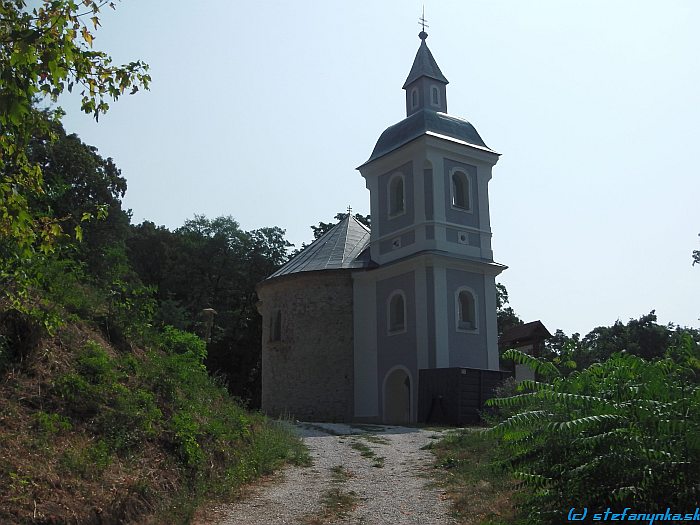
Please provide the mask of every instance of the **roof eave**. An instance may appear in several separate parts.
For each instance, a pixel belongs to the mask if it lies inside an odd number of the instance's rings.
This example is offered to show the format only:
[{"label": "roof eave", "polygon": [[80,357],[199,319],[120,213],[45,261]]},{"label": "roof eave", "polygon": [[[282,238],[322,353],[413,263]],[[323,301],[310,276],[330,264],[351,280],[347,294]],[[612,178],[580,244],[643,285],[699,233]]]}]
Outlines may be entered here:
[{"label": "roof eave", "polygon": [[490,148],[473,144],[450,136],[441,134],[431,131],[424,131],[418,135],[409,139],[398,145],[375,157],[371,157],[361,165],[356,168],[358,170],[383,157],[409,144],[419,138],[426,135],[445,140],[472,148],[481,151],[489,153],[500,157],[501,154]]}]

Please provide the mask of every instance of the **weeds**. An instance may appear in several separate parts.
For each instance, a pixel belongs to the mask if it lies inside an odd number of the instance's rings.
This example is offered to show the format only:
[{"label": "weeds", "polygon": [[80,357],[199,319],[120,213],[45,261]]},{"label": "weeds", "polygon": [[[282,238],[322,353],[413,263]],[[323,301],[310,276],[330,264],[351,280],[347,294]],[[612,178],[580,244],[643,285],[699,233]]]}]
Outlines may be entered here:
[{"label": "weeds", "polygon": [[366,458],[372,460],[372,466],[378,468],[384,467],[385,458],[376,454],[368,445],[357,440],[353,440],[350,446],[355,450],[359,452],[361,456]]},{"label": "weeds", "polygon": [[387,445],[391,442],[386,438],[379,436],[375,434],[360,434],[359,437],[371,443],[378,444]]},{"label": "weeds", "polygon": [[336,465],[330,469],[331,471],[331,480],[336,483],[341,483],[345,482],[349,479],[355,475],[350,471],[346,470],[342,465]]},{"label": "weeds", "polygon": [[321,525],[345,518],[357,506],[359,499],[357,493],[353,491],[345,491],[339,485],[344,483],[353,476],[352,472],[348,471],[341,465],[337,465],[331,468],[331,481],[336,485],[325,491],[321,496],[322,510],[317,514],[305,516],[302,520],[303,525]]},{"label": "weeds", "polygon": [[438,481],[447,491],[453,505],[453,511],[460,523],[472,525],[483,524],[496,525],[517,523],[517,517],[513,503],[515,496],[515,483],[503,470],[493,466],[496,447],[496,440],[480,431],[465,429],[448,434],[438,442],[432,442],[424,447],[432,450],[436,457],[435,473]]}]

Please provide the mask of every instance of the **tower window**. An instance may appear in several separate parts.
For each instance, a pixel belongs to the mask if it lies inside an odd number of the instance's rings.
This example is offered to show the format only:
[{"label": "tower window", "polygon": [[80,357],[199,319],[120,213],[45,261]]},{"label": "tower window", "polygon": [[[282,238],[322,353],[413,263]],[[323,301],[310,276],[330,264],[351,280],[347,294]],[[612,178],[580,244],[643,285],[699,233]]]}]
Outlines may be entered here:
[{"label": "tower window", "polygon": [[270,341],[281,341],[281,333],[282,315],[281,310],[277,310],[272,316],[270,320]]},{"label": "tower window", "polygon": [[388,304],[388,333],[398,333],[406,330],[406,318],[405,299],[403,293],[400,291],[395,291],[390,297]]},{"label": "tower window", "polygon": [[433,106],[439,106],[440,104],[440,96],[439,89],[435,86],[431,86],[431,102]]},{"label": "tower window", "polygon": [[451,203],[453,207],[464,210],[471,210],[471,201],[470,180],[464,172],[456,171],[451,175]]},{"label": "tower window", "polygon": [[390,179],[389,186],[389,216],[395,216],[401,214],[405,211],[405,202],[404,179],[402,174],[396,174]]},{"label": "tower window", "polygon": [[410,93],[411,101],[411,109],[415,109],[418,105],[418,89],[415,87],[411,89],[411,95]]},{"label": "tower window", "polygon": [[456,299],[457,317],[457,329],[461,331],[473,331],[477,329],[476,304],[475,298],[473,292],[468,289],[462,288],[458,290]]}]

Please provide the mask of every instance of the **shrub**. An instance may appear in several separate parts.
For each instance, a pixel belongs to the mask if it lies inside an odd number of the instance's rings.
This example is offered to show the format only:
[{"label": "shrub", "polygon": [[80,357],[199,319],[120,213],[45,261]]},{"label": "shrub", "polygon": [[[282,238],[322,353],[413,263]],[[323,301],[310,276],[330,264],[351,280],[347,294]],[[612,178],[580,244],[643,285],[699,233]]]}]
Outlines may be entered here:
[{"label": "shrub", "polygon": [[34,427],[38,432],[40,434],[46,436],[56,434],[62,431],[70,430],[72,426],[70,422],[66,417],[59,414],[51,414],[41,411],[34,414]]},{"label": "shrub", "polygon": [[544,382],[523,381],[518,395],[490,400],[487,404],[517,410],[515,414],[488,431],[500,436],[500,443],[509,456],[508,464],[516,476],[532,489],[525,496],[525,508],[533,522],[562,523],[562,510],[572,507],[615,508],[633,507],[653,509],[660,504],[677,508],[694,508],[700,496],[700,386],[687,380],[694,372],[683,364],[667,359],[650,362],[632,355],[616,354],[608,360],[563,378],[552,364],[510,349],[508,357],[537,369]]},{"label": "shrub", "polygon": [[200,430],[198,423],[192,418],[190,414],[180,412],[175,414],[171,421],[171,425],[175,436],[175,440],[179,455],[186,465],[193,467],[198,465],[204,457],[204,455],[198,441]]},{"label": "shrub", "polygon": [[97,418],[97,426],[109,444],[111,449],[118,452],[129,449],[147,439],[157,435],[158,426],[162,418],[162,413],[156,404],[154,394],[142,389],[131,389],[119,384],[112,385],[112,394]]},{"label": "shrub", "polygon": [[77,369],[85,379],[94,384],[103,384],[113,382],[116,378],[116,373],[115,364],[105,349],[94,341],[90,340],[85,344],[83,351],[79,355],[77,361]]},{"label": "shrub", "polygon": [[61,455],[58,460],[60,467],[70,472],[78,475],[86,479],[97,479],[112,462],[112,456],[109,445],[104,440],[100,440],[85,447],[76,447],[65,450]]},{"label": "shrub", "polygon": [[205,342],[199,337],[192,333],[180,330],[171,326],[165,326],[161,338],[161,346],[170,353],[185,354],[194,357],[202,364],[206,358],[207,354]]}]

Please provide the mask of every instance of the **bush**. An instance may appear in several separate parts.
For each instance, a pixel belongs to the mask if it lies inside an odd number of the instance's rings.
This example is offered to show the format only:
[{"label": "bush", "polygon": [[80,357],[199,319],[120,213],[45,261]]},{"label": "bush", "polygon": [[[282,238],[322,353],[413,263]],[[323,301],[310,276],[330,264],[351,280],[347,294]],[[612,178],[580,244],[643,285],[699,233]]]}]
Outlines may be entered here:
[{"label": "bush", "polygon": [[192,333],[180,330],[171,326],[165,326],[160,339],[161,345],[168,353],[185,354],[197,359],[202,364],[207,357],[206,345],[204,341],[196,335]]},{"label": "bush", "polygon": [[97,479],[112,462],[112,455],[108,445],[104,440],[100,440],[85,447],[76,447],[65,450],[59,458],[58,462],[60,467],[85,479]]},{"label": "bush", "polygon": [[66,417],[59,414],[51,414],[41,411],[34,414],[34,427],[41,436],[47,436],[57,434],[61,432],[70,430],[72,426],[70,422]]},{"label": "bush", "polygon": [[650,362],[632,355],[618,354],[603,362],[563,378],[552,364],[512,350],[507,357],[537,369],[544,382],[524,381],[519,388],[523,393],[510,397],[490,400],[487,404],[516,410],[517,413],[489,430],[500,437],[500,443],[509,456],[508,464],[516,476],[532,489],[525,496],[525,507],[532,522],[559,523],[563,521],[562,511],[571,507],[620,508],[628,507],[654,509],[660,504],[674,508],[694,508],[700,496],[700,386],[687,379],[695,372],[686,365],[667,359]]}]

